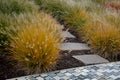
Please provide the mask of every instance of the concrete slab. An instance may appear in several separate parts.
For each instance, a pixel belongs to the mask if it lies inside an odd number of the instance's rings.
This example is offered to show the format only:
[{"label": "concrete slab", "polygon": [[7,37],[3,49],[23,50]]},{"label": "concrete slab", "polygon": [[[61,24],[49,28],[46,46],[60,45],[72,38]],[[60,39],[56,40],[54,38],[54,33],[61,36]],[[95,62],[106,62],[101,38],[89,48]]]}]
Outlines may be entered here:
[{"label": "concrete slab", "polygon": [[94,64],[106,63],[110,62],[104,58],[103,58],[98,55],[93,54],[91,55],[80,55],[74,56],[72,57],[83,62],[85,65]]},{"label": "concrete slab", "polygon": [[67,42],[69,43],[62,43],[61,48],[59,48],[63,51],[73,51],[86,50],[90,50],[90,49],[87,44],[81,43],[71,43]]},{"label": "concrete slab", "polygon": [[63,31],[63,36],[66,38],[77,38],[69,32]]}]

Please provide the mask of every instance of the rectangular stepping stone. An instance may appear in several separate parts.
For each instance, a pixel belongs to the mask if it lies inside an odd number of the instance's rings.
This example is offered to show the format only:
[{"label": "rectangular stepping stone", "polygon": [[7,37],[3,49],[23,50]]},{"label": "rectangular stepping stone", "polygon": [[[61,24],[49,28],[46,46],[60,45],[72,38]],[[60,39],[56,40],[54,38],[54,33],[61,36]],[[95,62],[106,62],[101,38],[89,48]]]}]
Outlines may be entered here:
[{"label": "rectangular stepping stone", "polygon": [[109,61],[103,58],[98,55],[92,54],[94,55],[82,55],[74,56],[72,57],[83,62],[85,65],[94,64],[106,63],[110,62]]},{"label": "rectangular stepping stone", "polygon": [[90,49],[87,44],[79,43],[71,43],[67,42],[69,43],[62,43],[61,48],[59,48],[63,51],[73,51],[86,50],[90,50]]},{"label": "rectangular stepping stone", "polygon": [[69,32],[63,31],[63,36],[66,38],[74,38],[76,37]]}]

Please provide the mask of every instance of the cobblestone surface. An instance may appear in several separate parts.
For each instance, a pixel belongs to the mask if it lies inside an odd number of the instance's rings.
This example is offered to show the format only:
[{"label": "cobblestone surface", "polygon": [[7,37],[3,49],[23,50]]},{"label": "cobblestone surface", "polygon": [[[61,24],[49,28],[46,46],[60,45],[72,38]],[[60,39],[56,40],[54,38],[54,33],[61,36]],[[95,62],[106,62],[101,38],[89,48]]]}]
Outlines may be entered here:
[{"label": "cobblestone surface", "polygon": [[27,76],[18,78],[8,79],[11,80],[120,80],[120,62],[112,62],[114,63],[110,63],[104,64],[94,65],[82,67],[80,67],[68,69],[58,71],[52,72],[41,74]]}]

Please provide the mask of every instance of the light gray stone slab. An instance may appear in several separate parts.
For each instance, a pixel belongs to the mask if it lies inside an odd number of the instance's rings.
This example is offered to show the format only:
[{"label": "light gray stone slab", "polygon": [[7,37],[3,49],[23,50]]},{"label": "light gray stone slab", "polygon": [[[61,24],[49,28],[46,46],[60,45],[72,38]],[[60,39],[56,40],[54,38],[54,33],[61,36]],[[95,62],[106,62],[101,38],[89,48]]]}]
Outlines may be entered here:
[{"label": "light gray stone slab", "polygon": [[72,56],[76,59],[82,61],[85,65],[94,64],[106,63],[110,62],[104,58],[103,58],[98,55],[92,54],[94,55],[82,55]]},{"label": "light gray stone slab", "polygon": [[65,31],[63,31],[63,36],[66,38],[77,38],[69,32]]},{"label": "light gray stone slab", "polygon": [[67,42],[69,43],[63,43],[61,44],[61,48],[59,48],[63,51],[73,51],[76,50],[74,51],[85,50],[90,50],[90,49],[87,44],[81,43],[71,43]]}]

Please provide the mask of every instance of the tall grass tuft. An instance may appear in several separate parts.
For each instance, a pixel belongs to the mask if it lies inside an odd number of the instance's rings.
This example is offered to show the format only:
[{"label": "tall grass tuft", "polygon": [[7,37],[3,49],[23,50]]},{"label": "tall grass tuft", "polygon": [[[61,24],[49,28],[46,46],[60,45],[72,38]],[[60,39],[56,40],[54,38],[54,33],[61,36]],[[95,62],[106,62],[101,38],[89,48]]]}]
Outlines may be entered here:
[{"label": "tall grass tuft", "polygon": [[71,28],[76,30],[85,25],[85,23],[89,20],[88,15],[86,11],[82,9],[77,6],[75,6],[71,8],[68,14],[66,14],[63,18],[63,22],[65,25],[70,27]]},{"label": "tall grass tuft", "polygon": [[99,21],[94,21],[88,24],[86,25],[88,26],[83,27],[83,30],[86,30],[82,32],[85,32],[83,33],[84,35],[85,40],[89,41],[88,42],[95,52],[96,53],[104,57],[109,59],[110,60],[115,60],[116,58],[120,53],[119,54],[120,48],[120,33],[118,29],[118,28],[105,24]]},{"label": "tall grass tuft", "polygon": [[1,33],[0,38],[0,46],[2,47],[10,45],[8,44],[9,42],[9,34],[5,33],[8,31],[14,32],[15,35],[17,33],[16,30],[11,28],[11,27],[15,27],[18,28],[16,27],[21,26],[27,24],[28,22],[32,22],[32,18],[33,14],[29,13],[31,14],[26,13],[28,14],[25,13],[24,14],[20,14],[20,15],[13,14],[12,16],[10,15],[4,14],[0,14],[0,35]]},{"label": "tall grass tuft", "polygon": [[110,13],[112,12],[108,13],[105,15],[104,16],[105,20],[110,24],[120,29],[120,14],[118,13]]},{"label": "tall grass tuft", "polygon": [[21,68],[24,69],[25,69],[26,72],[31,73],[45,72],[51,70],[55,65],[59,57],[59,51],[60,43],[61,43],[63,39],[61,33],[62,31],[60,27],[61,27],[56,21],[49,16],[43,13],[39,14],[33,18],[33,22],[27,24],[22,26],[23,27],[18,28],[17,33],[16,35],[10,33],[11,40],[10,40],[12,49],[11,47],[10,50],[11,50],[13,55],[13,59],[15,59],[18,63],[19,67],[21,64]]},{"label": "tall grass tuft", "polygon": [[72,1],[58,0],[35,0],[38,5],[39,3],[40,8],[46,12],[51,13],[53,16],[54,17],[56,18],[62,23],[66,26],[67,26],[73,29],[77,29],[82,26],[84,25],[88,18],[88,15],[86,11],[81,8],[77,5],[69,5],[73,3],[72,2],[76,3],[74,2],[76,1]]},{"label": "tall grass tuft", "polygon": [[[6,43],[6,41],[7,43],[9,38],[7,34],[2,32],[4,29],[5,31],[7,27],[7,29],[11,26],[19,26],[25,23],[22,22],[25,22],[23,18],[23,20],[19,20],[20,17],[28,18],[26,20],[29,18],[30,19],[28,15],[32,13],[33,15],[33,13],[37,13],[38,11],[38,6],[37,6],[33,3],[27,0],[20,0],[22,1],[18,0],[0,0],[0,32],[1,30],[0,35],[1,33],[0,38],[0,45],[3,47]],[[18,22],[19,21],[21,22]]]},{"label": "tall grass tuft", "polygon": [[68,5],[65,1],[61,0],[35,0],[36,4],[38,4],[41,10],[42,10],[48,13],[53,14],[51,15],[60,21],[62,21],[62,17],[66,14],[67,14],[70,8],[70,6],[68,6]]},{"label": "tall grass tuft", "polygon": [[35,5],[31,2],[27,0],[0,0],[0,13],[7,14],[15,14],[13,13],[17,14],[30,12],[28,13],[30,13],[34,12],[38,10],[37,6]]}]

